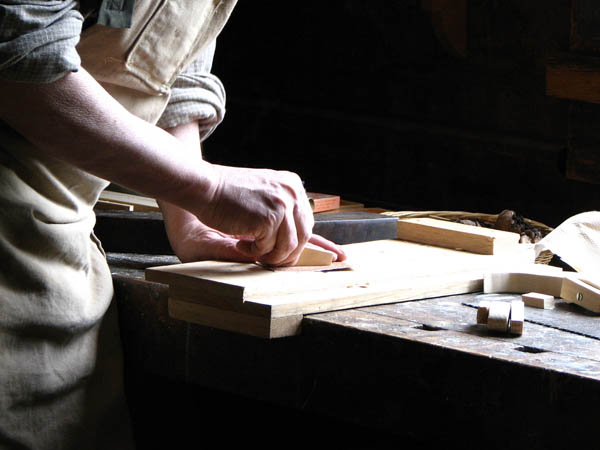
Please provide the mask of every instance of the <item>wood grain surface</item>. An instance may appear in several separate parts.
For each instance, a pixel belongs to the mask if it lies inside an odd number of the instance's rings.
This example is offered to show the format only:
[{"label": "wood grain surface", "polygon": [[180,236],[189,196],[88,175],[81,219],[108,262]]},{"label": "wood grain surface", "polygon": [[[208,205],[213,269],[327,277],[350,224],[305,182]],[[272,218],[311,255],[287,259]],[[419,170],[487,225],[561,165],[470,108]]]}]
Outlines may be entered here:
[{"label": "wood grain surface", "polygon": [[[168,284],[170,289],[170,310],[173,317],[225,329],[263,337],[280,337],[298,333],[300,319],[305,314],[454,294],[482,291],[484,272],[492,270],[507,270],[516,266],[531,267],[534,259],[529,247],[518,245],[513,253],[500,255],[483,255],[424,245],[398,240],[381,240],[343,246],[352,270],[293,272],[267,270],[256,264],[210,261],[146,268],[146,280]],[[192,313],[195,307],[198,313]]]}]

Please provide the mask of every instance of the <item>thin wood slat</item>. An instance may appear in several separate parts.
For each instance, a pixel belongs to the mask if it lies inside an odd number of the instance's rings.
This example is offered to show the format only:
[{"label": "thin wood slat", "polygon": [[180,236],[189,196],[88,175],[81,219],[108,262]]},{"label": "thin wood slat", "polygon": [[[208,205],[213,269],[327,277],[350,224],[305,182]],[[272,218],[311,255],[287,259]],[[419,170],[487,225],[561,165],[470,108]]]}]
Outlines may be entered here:
[{"label": "thin wood slat", "polygon": [[514,250],[514,246],[519,244],[520,234],[462,224],[430,218],[414,218],[412,219],[398,219],[398,238],[414,242],[448,248],[464,250],[475,253],[490,255],[497,254],[501,252],[510,252]]}]

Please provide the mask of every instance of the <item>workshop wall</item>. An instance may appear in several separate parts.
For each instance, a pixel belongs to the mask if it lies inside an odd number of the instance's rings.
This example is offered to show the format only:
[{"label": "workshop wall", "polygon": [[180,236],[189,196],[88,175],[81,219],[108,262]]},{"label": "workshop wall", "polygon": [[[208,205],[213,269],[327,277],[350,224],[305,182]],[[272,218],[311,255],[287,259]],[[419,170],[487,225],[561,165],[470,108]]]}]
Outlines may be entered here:
[{"label": "workshop wall", "polygon": [[[228,108],[225,121],[205,144],[205,154],[210,161],[226,164],[287,169],[300,173],[308,190],[341,194],[343,198],[395,209],[456,210],[495,213],[507,208],[554,226],[577,212],[596,208],[600,187],[591,176],[584,183],[566,175],[569,129],[587,130],[568,125],[573,109],[580,110],[580,102],[547,95],[545,81],[547,60],[571,48],[571,0],[402,0],[307,0],[281,6],[281,2],[265,0],[258,2],[240,2],[219,40],[213,70],[227,87]],[[595,111],[584,122],[594,124]]]}]

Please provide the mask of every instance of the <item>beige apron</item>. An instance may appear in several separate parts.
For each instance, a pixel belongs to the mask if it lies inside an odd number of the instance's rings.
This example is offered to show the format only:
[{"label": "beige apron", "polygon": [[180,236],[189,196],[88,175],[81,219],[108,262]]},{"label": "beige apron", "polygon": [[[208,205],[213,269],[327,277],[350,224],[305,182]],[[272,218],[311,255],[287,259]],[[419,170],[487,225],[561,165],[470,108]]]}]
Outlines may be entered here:
[{"label": "beige apron", "polygon": [[[128,416],[123,393],[121,352],[111,277],[103,252],[92,232],[95,222],[93,206],[107,182],[68,165],[49,158],[0,122],[0,448],[65,449],[124,449],[133,447]],[[237,0],[137,0],[133,28],[115,29],[96,25],[85,31],[78,49],[85,68],[101,82],[105,88],[133,113],[153,123],[157,121],[168,102],[170,86],[179,72],[213,41],[224,25]]]}]

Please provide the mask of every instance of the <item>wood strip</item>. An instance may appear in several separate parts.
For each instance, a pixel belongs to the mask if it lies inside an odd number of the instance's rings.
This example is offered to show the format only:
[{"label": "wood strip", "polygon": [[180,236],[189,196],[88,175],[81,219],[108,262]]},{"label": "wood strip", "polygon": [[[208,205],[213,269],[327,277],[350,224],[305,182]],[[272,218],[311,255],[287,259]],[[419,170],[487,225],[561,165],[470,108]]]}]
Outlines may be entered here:
[{"label": "wood strip", "polygon": [[155,199],[148,197],[137,195],[129,194],[107,190],[104,190],[100,195],[99,199],[105,201],[124,204],[133,206],[134,211],[161,211]]},{"label": "wood strip", "polygon": [[180,299],[170,296],[168,302],[169,315],[173,318],[197,324],[264,338],[275,338],[300,334],[302,315],[279,318],[264,317],[230,311]]},{"label": "wood strip", "polygon": [[134,209],[133,205],[104,200],[98,200],[94,206],[94,210],[106,210],[127,211],[133,211]]},{"label": "wood strip", "polygon": [[490,229],[482,227],[478,227],[452,222],[429,218],[416,218],[412,219],[398,219],[398,238],[413,242],[453,249],[457,249],[480,254],[492,255],[513,250],[513,247],[519,243],[520,236],[516,233]]}]

